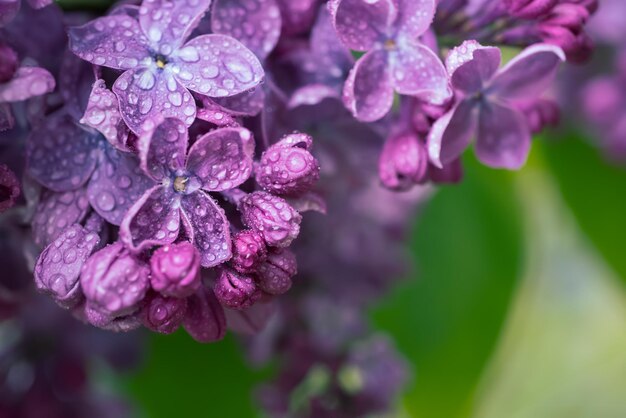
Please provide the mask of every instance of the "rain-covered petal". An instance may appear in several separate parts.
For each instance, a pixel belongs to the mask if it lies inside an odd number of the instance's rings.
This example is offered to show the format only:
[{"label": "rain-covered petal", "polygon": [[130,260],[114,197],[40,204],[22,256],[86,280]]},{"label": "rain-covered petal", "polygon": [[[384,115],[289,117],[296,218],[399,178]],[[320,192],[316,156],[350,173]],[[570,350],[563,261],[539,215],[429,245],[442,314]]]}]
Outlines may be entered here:
[{"label": "rain-covered petal", "polygon": [[80,126],[68,114],[56,114],[48,118],[34,130],[30,134],[27,144],[27,164],[30,175],[41,184],[50,189],[59,192],[77,189],[86,183],[91,176],[97,163],[98,147],[101,137],[97,132],[87,130]]},{"label": "rain-covered petal", "polygon": [[436,0],[396,0],[398,4],[398,19],[397,26],[399,30],[413,39],[417,38],[427,31],[431,24],[435,14],[436,4]]},{"label": "rain-covered petal", "polygon": [[197,341],[203,343],[207,343],[219,340],[225,336],[226,328],[226,321],[223,308],[220,304],[211,290],[201,288],[193,295],[188,298],[187,312],[183,321],[183,326],[188,333]]},{"label": "rain-covered petal", "polygon": [[232,239],[233,245],[233,256],[229,263],[233,268],[241,273],[253,273],[256,269],[259,263],[263,262],[267,256],[267,248],[262,236],[258,232],[251,230],[244,230],[235,234]]},{"label": "rain-covered petal", "polygon": [[187,88],[198,93],[213,97],[223,97],[232,96],[253,88],[259,84],[264,76],[264,71],[258,58],[240,42],[229,36],[212,34],[199,36],[191,40],[178,50],[174,59],[175,65],[179,66],[180,70],[177,75],[177,79]]},{"label": "rain-covered petal", "polygon": [[462,102],[449,112],[437,120],[431,129],[428,137],[427,144],[428,154],[431,161],[434,165],[440,168],[459,157],[467,147],[474,136],[476,131],[478,106],[474,101],[467,100]]},{"label": "rain-covered petal", "polygon": [[475,150],[478,159],[485,165],[496,168],[517,169],[521,168],[527,160],[531,139],[530,130],[524,117],[517,111],[505,106],[495,103],[486,103],[481,106]]},{"label": "rain-covered petal", "polygon": [[562,49],[553,45],[537,44],[529,47],[524,50],[497,73],[493,80],[489,90],[499,97],[506,99],[515,99],[534,98],[545,91],[553,81],[562,62],[566,59]]},{"label": "rain-covered petal", "polygon": [[141,5],[139,11],[139,22],[143,32],[148,38],[151,46],[153,50],[165,55],[169,55],[180,46],[191,33],[209,8],[212,0],[144,0]]},{"label": "rain-covered petal", "polygon": [[131,69],[137,67],[141,61],[150,56],[148,42],[136,20],[126,15],[115,15],[97,18],[80,27],[69,28],[68,33],[70,50],[83,59],[96,65],[119,69]]},{"label": "rain-covered petal", "polygon": [[180,119],[189,127],[195,119],[196,111],[195,101],[188,90],[176,81],[175,77],[168,71],[160,71],[147,68],[138,68],[140,69],[124,72],[116,81],[113,86],[113,91],[118,98],[122,116],[127,125],[135,134],[140,135],[147,121],[151,122],[153,128],[160,116]]},{"label": "rain-covered petal", "polygon": [[82,300],[83,296],[79,280],[81,270],[85,262],[101,239],[96,233],[90,232],[76,224],[65,229],[63,233],[40,254],[34,270],[35,282],[38,290],[50,295],[60,306],[67,308],[71,308],[76,305]]},{"label": "rain-covered petal", "polygon": [[158,181],[165,179],[174,173],[184,168],[188,142],[188,132],[186,124],[177,118],[166,118],[159,123],[154,130],[144,133],[139,139],[138,145],[142,168],[146,174]]},{"label": "rain-covered petal", "polygon": [[371,49],[377,41],[381,40],[391,35],[390,30],[392,24],[395,20],[397,15],[397,6],[395,0],[377,0],[373,1],[355,0],[339,0],[334,2],[329,2],[329,9],[333,17],[335,27],[339,36],[342,41],[348,48],[359,51],[365,51]]},{"label": "rain-covered petal", "polygon": [[445,67],[437,55],[427,47],[416,42],[409,42],[390,55],[392,78],[395,89],[400,94],[418,97],[433,104],[442,104],[453,95],[448,85],[448,76]]},{"label": "rain-covered petal", "polygon": [[201,257],[201,265],[204,267],[211,267],[222,263],[230,259],[232,255],[230,233],[230,225],[226,217],[224,212],[210,196],[199,189],[198,191],[182,197],[181,208],[182,206],[182,216],[184,216],[191,227],[192,231],[192,241],[200,253]]},{"label": "rain-covered petal", "polygon": [[454,49],[447,58],[446,63],[453,87],[467,94],[478,92],[488,83],[497,71],[501,61],[501,53],[499,48],[493,47],[484,47],[474,41],[466,41],[460,46]]},{"label": "rain-covered petal", "polygon": [[21,0],[4,0],[0,2],[0,27],[4,26],[12,20],[16,16],[19,11],[21,3]]},{"label": "rain-covered petal", "polygon": [[202,100],[204,106],[197,109],[197,118],[213,124],[219,127],[240,125],[240,123],[228,112],[215,102],[207,98]]},{"label": "rain-covered petal", "polygon": [[131,249],[138,251],[157,245],[161,246],[173,243],[178,236],[180,227],[180,195],[176,194],[173,189],[159,185],[145,192],[143,196],[128,210],[120,226],[120,238]]},{"label": "rain-covered petal", "polygon": [[281,15],[276,0],[214,0],[211,18],[211,26],[214,33],[230,36],[240,41],[260,58],[264,60],[277,44],[281,31]]},{"label": "rain-covered petal", "polygon": [[55,89],[55,81],[52,75],[46,69],[35,67],[19,67],[11,80],[5,83],[0,84],[0,103],[21,101],[48,93]]},{"label": "rain-covered petal", "polygon": [[104,80],[100,79],[94,83],[85,112],[80,122],[97,130],[116,148],[121,150],[125,150],[129,131],[121,116],[117,98],[114,93],[107,88]]},{"label": "rain-covered petal", "polygon": [[212,191],[221,191],[230,189],[238,186],[244,182],[250,177],[252,170],[254,147],[254,140],[250,131],[241,127],[230,127],[215,130],[201,137],[191,148],[188,155],[187,169],[199,178],[205,190]]},{"label": "rain-covered petal", "polygon": [[89,206],[85,188],[79,188],[79,189],[62,193],[50,192],[45,193],[38,205],[32,222],[33,236],[36,244],[42,247],[46,246],[57,238],[61,232],[71,225],[79,223],[84,219],[88,212]]},{"label": "rain-covered petal", "polygon": [[127,211],[143,194],[149,188],[155,183],[143,173],[139,166],[139,161],[133,154],[121,152],[108,145],[101,153],[99,157],[99,163],[91,178],[87,188],[87,193],[89,201],[94,210],[108,222],[114,225],[119,225]]},{"label": "rain-covered petal", "polygon": [[344,103],[357,119],[364,122],[372,122],[382,118],[391,110],[394,96],[392,75],[387,64],[387,52],[382,50],[376,50],[367,53],[356,63],[344,85],[343,98]]}]

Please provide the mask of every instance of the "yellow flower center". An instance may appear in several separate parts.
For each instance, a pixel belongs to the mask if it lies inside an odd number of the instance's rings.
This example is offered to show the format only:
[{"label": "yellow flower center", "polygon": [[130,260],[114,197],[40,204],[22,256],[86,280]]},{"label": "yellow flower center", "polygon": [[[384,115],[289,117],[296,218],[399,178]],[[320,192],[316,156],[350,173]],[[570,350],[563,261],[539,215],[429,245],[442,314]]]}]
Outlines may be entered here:
[{"label": "yellow flower center", "polygon": [[175,191],[180,192],[184,192],[186,189],[186,185],[189,179],[186,177],[179,176],[175,178],[173,185]]}]

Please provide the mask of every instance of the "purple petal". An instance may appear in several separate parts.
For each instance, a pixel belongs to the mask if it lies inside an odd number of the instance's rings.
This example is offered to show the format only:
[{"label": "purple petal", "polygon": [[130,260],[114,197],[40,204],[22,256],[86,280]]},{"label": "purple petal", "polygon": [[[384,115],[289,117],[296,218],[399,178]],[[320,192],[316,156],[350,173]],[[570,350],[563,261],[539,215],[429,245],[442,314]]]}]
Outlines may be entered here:
[{"label": "purple petal", "polygon": [[68,29],[70,50],[84,60],[96,65],[125,70],[137,67],[143,59],[150,56],[148,42],[136,20],[128,16],[122,15],[99,17],[82,26]]},{"label": "purple petal", "polygon": [[226,217],[224,212],[210,196],[199,189],[198,191],[182,197],[181,206],[183,215],[191,226],[193,234],[192,240],[194,244],[199,251],[201,256],[201,265],[204,267],[212,267],[227,261],[232,255],[230,233],[230,225]]},{"label": "purple petal", "polygon": [[392,64],[392,74],[394,87],[399,94],[415,96],[433,104],[442,104],[451,97],[452,93],[448,86],[448,76],[446,70],[438,56],[431,50],[425,46],[418,43],[407,43],[401,48],[391,57]]},{"label": "purple petal", "polygon": [[152,132],[147,132],[140,137],[138,145],[142,168],[149,176],[158,181],[162,180],[169,176],[171,172],[176,172],[185,168],[185,157],[187,152],[188,140],[188,131],[186,125],[178,119],[174,118],[165,118]]},{"label": "purple petal", "polygon": [[195,119],[196,111],[195,101],[188,90],[176,81],[173,75],[165,71],[157,71],[146,68],[141,68],[125,72],[117,79],[113,86],[113,91],[118,98],[122,116],[130,129],[137,135],[141,135],[145,122],[152,121],[152,128],[160,116],[180,119],[189,127]]},{"label": "purple petal", "polygon": [[475,150],[478,158],[482,163],[494,168],[519,169],[525,164],[530,147],[531,135],[524,117],[519,113],[511,108],[494,103],[488,103],[481,106],[479,120],[479,124]]},{"label": "purple petal", "polygon": [[133,154],[120,152],[109,146],[104,149],[101,153],[98,166],[94,172],[88,185],[87,192],[90,203],[94,210],[108,222],[114,225],[120,225],[123,218],[130,208],[143,194],[146,190],[154,185],[153,181],[144,175],[139,166],[139,161]]},{"label": "purple petal", "polygon": [[122,221],[120,228],[120,239],[134,251],[139,251],[154,246],[161,246],[173,243],[178,236],[180,227],[180,196],[170,188],[159,185],[145,192],[145,193],[128,211]]},{"label": "purple petal", "polygon": [[232,96],[253,88],[259,84],[265,75],[259,60],[254,54],[236,39],[223,35],[212,34],[199,36],[186,43],[177,53],[173,59],[180,69],[178,80],[190,90],[212,97],[221,97]]},{"label": "purple petal", "polygon": [[214,33],[231,36],[241,42],[261,59],[265,59],[274,48],[278,41],[281,30],[281,15],[276,0],[215,0],[212,8],[211,25]]},{"label": "purple petal", "polygon": [[212,100],[230,114],[234,116],[255,116],[259,114],[265,104],[265,88],[261,85],[259,85],[251,90],[245,91],[236,95],[228,97],[214,98]]},{"label": "purple petal", "polygon": [[46,69],[35,67],[20,67],[16,72],[11,80],[0,85],[0,103],[7,102],[16,102],[21,101],[48,93],[55,89],[55,81],[52,75]]},{"label": "purple petal", "polygon": [[451,52],[446,61],[447,66],[451,79],[451,83],[454,88],[466,93],[471,94],[480,91],[484,87],[497,71],[501,61],[501,53],[498,47],[484,47],[476,42],[466,41],[461,46],[456,48]]},{"label": "purple petal", "polygon": [[44,195],[37,208],[32,222],[33,234],[35,243],[43,248],[56,239],[64,229],[73,224],[80,223],[85,217],[89,208],[89,204],[84,187],[79,189],[62,193],[49,192]]},{"label": "purple petal", "polygon": [[372,122],[382,118],[392,109],[394,95],[392,76],[387,64],[387,51],[376,50],[367,53],[356,63],[344,85],[343,98],[344,103],[356,118],[363,122]]},{"label": "purple petal", "polygon": [[215,130],[201,137],[191,148],[188,155],[187,167],[189,171],[199,178],[205,190],[212,191],[224,191],[238,186],[249,178],[252,170],[252,160],[254,152],[254,140],[250,131],[240,127],[229,127]]},{"label": "purple petal", "polygon": [[70,308],[76,305],[82,300],[83,296],[79,280],[80,273],[83,265],[94,249],[98,244],[100,240],[97,234],[89,232],[76,223],[68,228],[52,243],[42,252],[37,261],[34,272],[36,285],[39,290],[50,295],[61,307]]},{"label": "purple petal", "polygon": [[0,3],[0,27],[4,26],[12,20],[16,16],[19,11],[21,3],[21,0],[5,0]]},{"label": "purple petal", "polygon": [[288,108],[293,109],[300,106],[307,105],[312,106],[320,103],[324,100],[329,98],[336,99],[341,99],[341,93],[339,89],[322,84],[312,84],[300,88],[294,91],[288,103]]},{"label": "purple petal", "polygon": [[398,24],[397,25],[400,31],[412,38],[417,38],[426,32],[430,26],[433,20],[435,14],[436,4],[436,0],[397,0],[399,12]]},{"label": "purple petal", "polygon": [[197,118],[216,125],[219,127],[234,126],[240,125],[240,123],[229,113],[216,103],[210,99],[207,98],[202,100],[203,104],[203,107],[198,109],[197,114]]},{"label": "purple petal", "polygon": [[496,74],[489,90],[504,99],[515,99],[534,98],[544,92],[554,80],[560,65],[566,59],[562,50],[556,46],[543,44],[536,44],[527,48],[512,60]]},{"label": "purple petal", "polygon": [[310,43],[311,55],[309,64],[315,67],[316,71],[321,77],[327,81],[341,79],[354,64],[354,60],[350,52],[339,40],[333,26],[331,17],[327,8],[320,8],[315,26],[312,28]]},{"label": "purple petal", "polygon": [[80,122],[97,130],[104,135],[111,145],[120,150],[126,150],[126,142],[128,138],[129,131],[121,116],[117,98],[113,92],[106,88],[104,80],[100,79],[94,83],[85,112]]},{"label": "purple petal", "polygon": [[371,49],[377,41],[384,39],[387,35],[391,35],[389,31],[391,24],[395,21],[397,14],[397,8],[394,0],[365,1],[361,0],[339,0],[334,4],[329,2],[329,9],[333,18],[334,24],[340,39],[349,49],[360,51],[366,51]]},{"label": "purple petal", "polygon": [[215,297],[212,291],[202,288],[196,293],[188,298],[187,312],[183,321],[183,325],[186,331],[197,341],[203,343],[207,343],[219,340],[225,336],[226,328],[226,321],[223,309]]},{"label": "purple petal", "polygon": [[148,38],[152,49],[167,56],[183,44],[209,8],[212,0],[144,0],[141,5],[139,11],[139,22],[143,31]]},{"label": "purple petal", "polygon": [[437,120],[431,129],[427,142],[427,147],[430,160],[436,166],[440,168],[459,157],[468,146],[476,131],[478,106],[475,102],[468,100],[462,102],[449,112]]},{"label": "purple petal", "polygon": [[50,189],[59,192],[77,189],[86,183],[92,174],[97,163],[98,147],[101,136],[95,132],[90,132],[76,124],[68,114],[57,114],[47,118],[37,129],[32,131],[27,143],[27,162],[30,175],[41,184]]}]

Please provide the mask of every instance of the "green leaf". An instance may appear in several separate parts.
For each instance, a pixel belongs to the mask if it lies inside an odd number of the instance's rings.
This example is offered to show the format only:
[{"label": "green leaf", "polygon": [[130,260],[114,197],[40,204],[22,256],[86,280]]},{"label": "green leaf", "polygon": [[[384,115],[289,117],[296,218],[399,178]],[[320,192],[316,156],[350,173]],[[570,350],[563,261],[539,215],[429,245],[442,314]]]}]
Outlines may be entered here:
[{"label": "green leaf", "polygon": [[397,288],[375,311],[373,317],[376,324],[393,335],[399,348],[414,365],[415,379],[402,403],[412,417],[451,418],[467,415],[471,406],[472,396],[483,370],[497,342],[520,271],[523,252],[520,211],[511,173],[486,169],[472,160],[466,163],[466,178],[461,185],[441,189],[421,214],[413,234],[412,249],[418,264],[415,274]]}]

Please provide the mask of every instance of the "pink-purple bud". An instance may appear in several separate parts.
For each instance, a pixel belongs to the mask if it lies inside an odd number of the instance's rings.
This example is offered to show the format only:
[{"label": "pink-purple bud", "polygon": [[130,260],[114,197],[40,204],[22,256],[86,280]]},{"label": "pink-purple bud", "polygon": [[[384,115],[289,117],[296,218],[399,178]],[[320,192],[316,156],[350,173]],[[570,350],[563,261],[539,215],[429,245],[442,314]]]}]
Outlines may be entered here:
[{"label": "pink-purple bud", "polygon": [[224,337],[226,330],[226,321],[224,311],[222,307],[211,290],[201,287],[195,294],[191,295],[188,299],[187,311],[183,320],[183,327],[197,342],[206,343],[217,341]]},{"label": "pink-purple bud", "polygon": [[36,285],[39,290],[49,295],[61,306],[69,309],[74,307],[82,301],[83,295],[80,285],[79,279],[83,265],[99,242],[99,236],[95,233],[91,233],[76,223],[68,228],[39,255],[34,272]]},{"label": "pink-purple bud", "polygon": [[20,188],[20,184],[14,172],[5,165],[0,165],[0,214],[14,206],[21,192]]},{"label": "pink-purple bud", "polygon": [[187,309],[187,299],[173,298],[160,295],[161,294],[153,293],[146,298],[146,302],[141,311],[139,316],[143,325],[147,328],[155,332],[166,334],[170,334],[176,331],[182,323]]},{"label": "pink-purple bud", "polygon": [[581,5],[564,3],[554,7],[547,17],[543,19],[538,28],[541,37],[544,42],[560,46],[567,55],[568,60],[576,62],[582,62],[589,58],[593,49],[593,45],[591,40],[584,31],[584,27],[590,15],[589,11],[585,6]]},{"label": "pink-purple bud", "polygon": [[278,142],[270,147],[262,154],[260,162],[257,166],[255,172],[257,183],[267,191],[281,195],[292,195],[308,191],[319,178],[320,167],[318,161],[310,152],[312,141],[310,136],[300,133],[295,133],[286,136]]},{"label": "pink-purple bud", "polygon": [[504,5],[511,16],[527,19],[535,19],[550,11],[558,2],[558,0],[504,0]]},{"label": "pink-purple bud", "polygon": [[379,161],[379,176],[382,183],[385,187],[396,190],[405,190],[416,184],[424,183],[427,179],[428,159],[426,148],[416,135],[410,132],[403,132],[392,136],[385,142]]},{"label": "pink-purple bud", "polygon": [[287,249],[280,249],[270,253],[266,261],[259,266],[257,273],[257,283],[259,288],[268,293],[274,295],[279,295],[288,291],[292,284],[292,277],[296,275],[297,271],[297,261],[294,253]]},{"label": "pink-purple bud", "polygon": [[233,255],[229,263],[236,270],[242,273],[251,273],[255,271],[260,262],[264,261],[267,256],[267,247],[262,237],[258,232],[251,230],[245,230],[239,232],[233,236]]},{"label": "pink-purple bud", "polygon": [[151,285],[154,290],[168,296],[179,298],[183,298],[192,295],[200,286],[200,256],[196,248],[190,242],[183,242],[175,244],[169,245],[160,248],[154,252],[150,261],[151,267]]},{"label": "pink-purple bud", "polygon": [[17,54],[13,49],[4,43],[0,42],[0,83],[4,83],[12,79],[18,67],[19,62]]},{"label": "pink-purple bud", "polygon": [[228,308],[237,309],[245,309],[251,306],[260,299],[262,293],[257,287],[252,278],[246,275],[243,275],[231,269],[223,268],[214,288],[215,295],[221,304]]},{"label": "pink-purple bud", "polygon": [[265,192],[254,192],[244,197],[240,203],[240,210],[242,215],[242,219],[245,225],[259,233],[263,238],[268,246],[283,247],[289,246],[294,239],[298,236],[300,229],[301,215],[287,203],[284,199]]},{"label": "pink-purple bud", "polygon": [[124,316],[132,313],[137,310],[149,287],[149,267],[126,249],[121,242],[116,242],[93,254],[87,261],[83,267],[80,280],[89,308],[112,317]]}]

